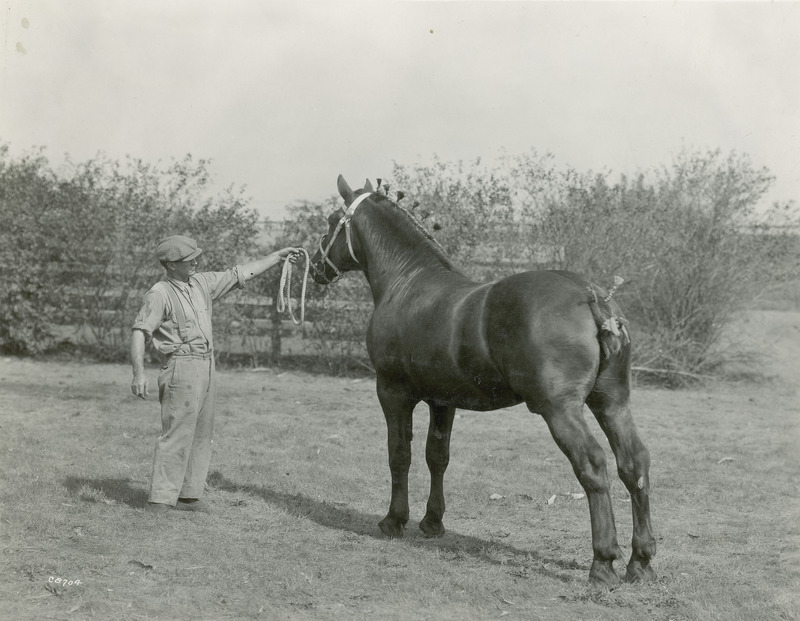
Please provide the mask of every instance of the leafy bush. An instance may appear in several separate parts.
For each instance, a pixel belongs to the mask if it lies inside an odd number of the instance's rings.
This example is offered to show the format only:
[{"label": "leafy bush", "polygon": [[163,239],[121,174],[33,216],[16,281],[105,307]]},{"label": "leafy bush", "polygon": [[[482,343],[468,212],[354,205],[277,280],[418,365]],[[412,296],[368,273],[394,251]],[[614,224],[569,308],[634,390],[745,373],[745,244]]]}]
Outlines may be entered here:
[{"label": "leafy bush", "polygon": [[635,365],[644,373],[655,373],[674,383],[688,377],[715,373],[729,353],[718,348],[720,335],[735,313],[743,309],[797,263],[797,256],[781,248],[782,235],[763,235],[764,225],[776,222],[781,208],[755,212],[773,180],[766,169],[754,169],[746,157],[734,154],[724,157],[718,151],[681,154],[671,168],[654,172],[649,180],[642,174],[633,183],[624,177],[612,186],[601,175],[569,188],[560,201],[549,203],[538,218],[529,220],[536,238],[554,239],[566,249],[558,267],[582,273],[601,284],[609,282],[615,273],[629,280],[617,296],[632,322],[637,338]]},{"label": "leafy bush", "polygon": [[[159,238],[178,233],[195,237],[204,249],[203,268],[209,270],[227,269],[238,256],[256,251],[257,216],[239,192],[229,189],[215,197],[208,193],[208,162],[187,157],[164,168],[128,158],[123,164],[103,156],[78,164],[68,162],[65,173],[57,177],[40,151],[13,161],[6,146],[0,152],[0,214],[9,224],[0,231],[2,271],[9,286],[0,298],[0,345],[7,352],[26,354],[40,353],[59,341],[57,326],[74,326],[101,359],[123,359],[127,353],[131,325],[145,291],[164,275],[153,252]],[[222,305],[214,317],[222,337],[230,324],[229,307]]]},{"label": "leafy bush", "polygon": [[46,220],[46,214],[59,183],[48,167],[40,150],[11,163],[8,158],[8,147],[4,145],[0,148],[0,220],[4,224],[0,228],[0,266],[2,270],[4,286],[0,298],[0,345],[5,353],[24,354],[38,353],[55,342],[48,327],[58,308],[58,289],[52,288],[46,267],[54,247],[47,231],[39,223]]}]

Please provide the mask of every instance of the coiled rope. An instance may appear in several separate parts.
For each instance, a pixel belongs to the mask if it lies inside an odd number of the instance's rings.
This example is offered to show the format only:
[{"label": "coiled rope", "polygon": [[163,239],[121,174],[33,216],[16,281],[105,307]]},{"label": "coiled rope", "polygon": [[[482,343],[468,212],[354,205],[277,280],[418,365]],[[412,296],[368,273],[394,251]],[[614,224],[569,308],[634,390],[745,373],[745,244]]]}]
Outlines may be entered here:
[{"label": "coiled rope", "polygon": [[299,252],[304,255],[305,262],[300,301],[300,320],[296,318],[292,309],[291,294],[291,284],[292,270],[293,266],[289,256],[284,263],[280,279],[277,307],[278,312],[282,312],[287,309],[292,320],[295,325],[302,325],[304,321],[306,291],[310,265],[310,260],[308,252],[303,248],[298,248]]}]

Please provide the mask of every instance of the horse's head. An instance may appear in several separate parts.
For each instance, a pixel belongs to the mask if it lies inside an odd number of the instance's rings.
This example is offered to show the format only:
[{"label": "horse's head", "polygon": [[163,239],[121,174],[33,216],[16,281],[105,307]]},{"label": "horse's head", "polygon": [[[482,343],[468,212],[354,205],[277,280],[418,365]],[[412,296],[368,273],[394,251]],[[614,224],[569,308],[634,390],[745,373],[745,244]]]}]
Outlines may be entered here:
[{"label": "horse's head", "polygon": [[363,269],[357,257],[358,244],[351,232],[351,220],[361,202],[367,199],[373,191],[372,184],[368,180],[362,190],[353,191],[341,175],[338,178],[338,190],[345,203],[344,207],[338,209],[328,216],[328,232],[320,239],[318,251],[311,257],[311,271],[314,281],[318,284],[326,285],[336,281],[347,271]]}]

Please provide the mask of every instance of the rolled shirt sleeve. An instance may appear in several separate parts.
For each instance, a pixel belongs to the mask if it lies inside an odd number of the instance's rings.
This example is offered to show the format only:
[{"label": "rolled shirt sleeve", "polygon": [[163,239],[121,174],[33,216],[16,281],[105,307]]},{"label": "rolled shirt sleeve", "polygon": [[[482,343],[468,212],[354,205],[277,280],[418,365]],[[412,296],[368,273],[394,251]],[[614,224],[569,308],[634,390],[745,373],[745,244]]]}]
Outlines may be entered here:
[{"label": "rolled shirt sleeve", "polygon": [[244,272],[241,266],[237,266],[224,272],[203,272],[196,275],[196,279],[204,278],[208,292],[212,300],[216,300],[236,289],[243,289],[245,284]]},{"label": "rolled shirt sleeve", "polygon": [[136,317],[132,327],[133,330],[140,330],[144,332],[148,340],[152,339],[153,335],[163,323],[165,314],[166,301],[161,293],[157,290],[151,289],[145,294],[142,307]]}]

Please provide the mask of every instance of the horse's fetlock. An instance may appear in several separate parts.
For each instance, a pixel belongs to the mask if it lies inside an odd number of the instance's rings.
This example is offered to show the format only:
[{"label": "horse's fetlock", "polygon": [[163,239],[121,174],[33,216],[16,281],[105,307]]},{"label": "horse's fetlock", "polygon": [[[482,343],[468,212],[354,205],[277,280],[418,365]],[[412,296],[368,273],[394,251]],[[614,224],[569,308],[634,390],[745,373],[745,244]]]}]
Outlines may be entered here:
[{"label": "horse's fetlock", "polygon": [[613,543],[606,545],[600,546],[594,549],[593,554],[595,560],[599,560],[605,562],[612,562],[619,559],[624,559],[624,553],[615,540]]},{"label": "horse's fetlock", "polygon": [[648,560],[655,557],[657,545],[655,539],[651,536],[640,538],[634,537],[632,543],[632,551],[635,556],[639,558]]}]

